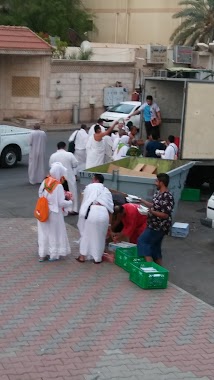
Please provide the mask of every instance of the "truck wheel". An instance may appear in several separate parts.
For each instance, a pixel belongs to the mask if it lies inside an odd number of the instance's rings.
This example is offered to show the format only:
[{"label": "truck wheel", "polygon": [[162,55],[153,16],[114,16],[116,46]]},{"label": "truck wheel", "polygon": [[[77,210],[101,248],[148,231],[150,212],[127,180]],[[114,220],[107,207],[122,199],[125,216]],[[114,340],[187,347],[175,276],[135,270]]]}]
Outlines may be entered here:
[{"label": "truck wheel", "polygon": [[16,148],[12,146],[9,146],[4,148],[1,154],[1,165],[2,167],[11,168],[15,166],[16,166],[18,159],[18,152]]}]

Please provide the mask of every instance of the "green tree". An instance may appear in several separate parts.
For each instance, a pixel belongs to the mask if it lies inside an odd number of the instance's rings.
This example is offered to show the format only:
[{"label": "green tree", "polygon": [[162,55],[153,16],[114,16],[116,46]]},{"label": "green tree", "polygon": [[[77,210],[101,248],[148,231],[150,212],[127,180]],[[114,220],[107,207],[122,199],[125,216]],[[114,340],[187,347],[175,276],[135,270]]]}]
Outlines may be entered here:
[{"label": "green tree", "polygon": [[200,42],[208,43],[214,41],[214,0],[182,0],[178,4],[185,7],[181,10],[172,16],[177,19],[181,18],[182,20],[181,24],[176,28],[174,32],[170,38],[174,45],[188,45],[193,46],[195,43]]},{"label": "green tree", "polygon": [[85,32],[89,31],[89,26],[92,15],[85,10],[82,5],[81,0],[0,0],[0,24],[3,25],[27,26],[35,32],[37,33],[42,32],[55,36],[56,35],[65,41],[69,41],[68,34],[69,27],[70,28],[74,29],[79,35],[83,37]]}]

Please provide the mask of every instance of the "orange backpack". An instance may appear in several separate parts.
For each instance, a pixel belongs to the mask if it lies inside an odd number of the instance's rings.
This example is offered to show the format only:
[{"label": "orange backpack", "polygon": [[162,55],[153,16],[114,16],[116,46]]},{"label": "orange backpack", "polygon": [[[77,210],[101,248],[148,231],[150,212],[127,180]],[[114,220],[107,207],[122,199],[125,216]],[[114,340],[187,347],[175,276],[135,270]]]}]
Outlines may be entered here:
[{"label": "orange backpack", "polygon": [[36,206],[34,212],[34,216],[41,222],[46,222],[48,220],[49,214],[49,210],[48,201],[46,197],[42,196],[37,201]]},{"label": "orange backpack", "polygon": [[[48,220],[49,214],[49,209],[47,197],[46,198],[43,194],[37,201],[36,206],[34,210],[34,217],[38,219],[41,222],[45,222]],[[57,181],[51,177],[49,177],[45,180],[44,185],[44,187],[43,192],[45,189],[48,193],[52,193],[53,191],[60,182]]]}]

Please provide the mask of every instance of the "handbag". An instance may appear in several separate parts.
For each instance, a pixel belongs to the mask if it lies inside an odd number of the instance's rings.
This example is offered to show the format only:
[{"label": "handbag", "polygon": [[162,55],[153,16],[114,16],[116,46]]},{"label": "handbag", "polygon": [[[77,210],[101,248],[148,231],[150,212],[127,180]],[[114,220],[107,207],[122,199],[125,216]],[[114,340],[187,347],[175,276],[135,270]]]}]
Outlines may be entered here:
[{"label": "handbag", "polygon": [[74,153],[75,151],[75,142],[78,132],[78,130],[75,136],[73,141],[72,139],[71,143],[70,141],[68,147],[68,152]]}]

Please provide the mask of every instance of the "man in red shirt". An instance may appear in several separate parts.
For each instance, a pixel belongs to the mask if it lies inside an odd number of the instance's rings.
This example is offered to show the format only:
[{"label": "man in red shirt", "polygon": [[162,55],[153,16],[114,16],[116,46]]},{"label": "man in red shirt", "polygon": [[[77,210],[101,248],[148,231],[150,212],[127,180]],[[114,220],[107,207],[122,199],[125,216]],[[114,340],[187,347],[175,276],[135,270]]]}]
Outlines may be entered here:
[{"label": "man in red shirt", "polygon": [[128,203],[121,206],[114,206],[114,214],[112,222],[112,231],[115,231],[118,225],[122,222],[123,228],[120,233],[111,233],[116,236],[114,240],[118,242],[124,240],[136,244],[138,238],[142,233],[145,229],[147,224],[147,215],[141,215],[138,210],[139,206],[140,205]]}]

